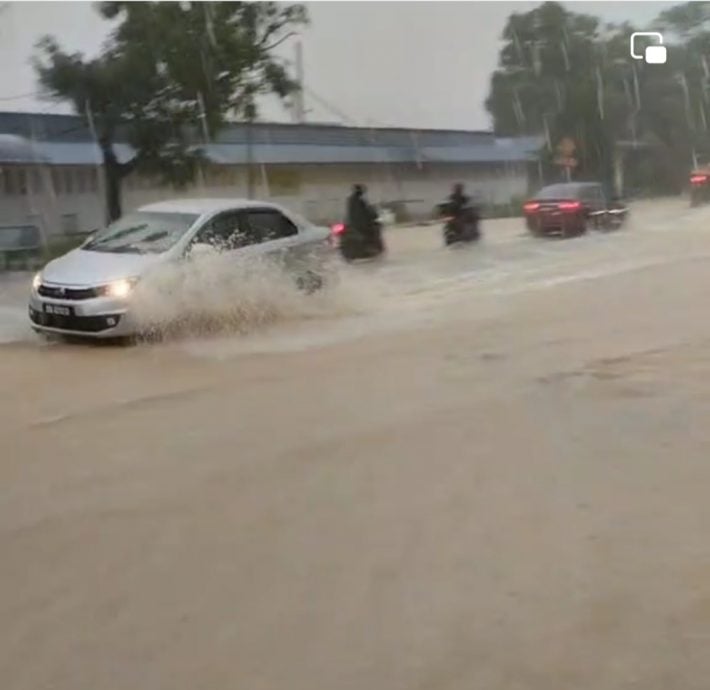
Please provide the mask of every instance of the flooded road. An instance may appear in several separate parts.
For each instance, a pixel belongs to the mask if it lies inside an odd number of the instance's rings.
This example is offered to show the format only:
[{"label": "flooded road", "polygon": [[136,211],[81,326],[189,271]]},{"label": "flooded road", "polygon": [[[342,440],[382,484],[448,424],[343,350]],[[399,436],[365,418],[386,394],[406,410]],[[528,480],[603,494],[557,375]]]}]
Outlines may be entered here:
[{"label": "flooded road", "polygon": [[628,229],[566,241],[540,241],[524,236],[519,220],[490,221],[482,247],[445,251],[436,228],[407,228],[389,232],[390,257],[383,264],[348,268],[318,310],[237,336],[195,337],[130,348],[45,345],[26,330],[23,278],[4,282],[0,297],[0,602],[0,686],[3,690],[246,689],[529,690],[703,689],[710,673],[710,543],[707,538],[710,437],[706,421],[710,412],[710,212],[674,200],[638,204]]}]

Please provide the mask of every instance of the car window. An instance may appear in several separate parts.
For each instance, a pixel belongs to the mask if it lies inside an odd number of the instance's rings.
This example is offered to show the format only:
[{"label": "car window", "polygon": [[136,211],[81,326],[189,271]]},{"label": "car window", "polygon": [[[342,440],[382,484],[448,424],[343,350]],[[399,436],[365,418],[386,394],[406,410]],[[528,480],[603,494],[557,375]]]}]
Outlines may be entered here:
[{"label": "car window", "polygon": [[587,202],[596,202],[598,198],[597,191],[596,187],[589,186],[581,187],[579,193],[579,198]]},{"label": "car window", "polygon": [[81,247],[86,251],[125,253],[161,253],[167,251],[187,233],[199,216],[192,214],[145,211],[137,211],[125,215],[97,233]]},{"label": "car window", "polygon": [[600,186],[595,186],[590,188],[590,199],[595,205],[600,207],[605,205],[604,193]]},{"label": "car window", "polygon": [[229,211],[217,215],[200,230],[192,243],[203,243],[212,245],[221,250],[229,250],[257,244],[262,241],[261,235],[246,223],[242,211]]},{"label": "car window", "polygon": [[260,235],[263,241],[274,240],[292,236],[297,234],[298,230],[294,223],[277,210],[273,209],[251,209],[245,212],[246,222],[251,232]]},{"label": "car window", "polygon": [[578,198],[577,197],[579,190],[578,186],[573,184],[556,184],[545,187],[539,191],[535,198],[540,199]]}]

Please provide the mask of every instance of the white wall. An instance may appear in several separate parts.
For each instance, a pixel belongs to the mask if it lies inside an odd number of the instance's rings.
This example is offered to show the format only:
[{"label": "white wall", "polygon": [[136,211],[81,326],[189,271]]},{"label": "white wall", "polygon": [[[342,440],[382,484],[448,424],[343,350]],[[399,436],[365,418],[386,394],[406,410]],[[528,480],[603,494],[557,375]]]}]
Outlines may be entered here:
[{"label": "white wall", "polygon": [[[414,217],[429,217],[435,205],[449,193],[453,182],[463,182],[468,191],[487,203],[504,203],[526,193],[527,183],[524,166],[423,164],[420,169],[415,165],[350,165],[254,166],[254,193],[257,198],[272,199],[316,222],[333,223],[343,218],[346,199],[354,183],[366,184],[370,201],[377,203],[407,200],[407,211]],[[75,230],[87,232],[104,224],[103,183],[95,168],[61,167],[34,169],[3,166],[0,178],[0,225],[39,222],[49,235]],[[177,191],[137,175],[130,176],[123,184],[123,208],[127,211],[148,203],[178,197],[199,197],[238,198],[247,196],[247,178],[244,168],[218,168],[204,171],[198,181],[186,190]],[[5,184],[4,176],[11,179]]]},{"label": "white wall", "polygon": [[91,229],[101,223],[96,221],[101,217],[103,205],[98,190],[98,174],[94,168],[65,166],[31,166],[3,165],[0,169],[0,225],[35,224],[48,236]]}]

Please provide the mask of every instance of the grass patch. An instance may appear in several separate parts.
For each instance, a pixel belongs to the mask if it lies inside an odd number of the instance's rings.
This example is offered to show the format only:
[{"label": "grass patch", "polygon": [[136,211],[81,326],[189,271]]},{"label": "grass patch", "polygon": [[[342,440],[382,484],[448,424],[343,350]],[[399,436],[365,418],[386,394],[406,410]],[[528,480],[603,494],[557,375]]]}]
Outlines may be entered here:
[{"label": "grass patch", "polygon": [[40,270],[50,261],[78,247],[85,241],[86,237],[82,235],[75,235],[69,236],[63,235],[50,238],[46,246],[35,249],[8,251],[0,251],[0,271],[29,271]]},{"label": "grass patch", "polygon": [[496,204],[482,204],[482,218],[487,219],[521,217],[523,216],[522,206],[524,201],[520,198],[512,198],[509,202]]},{"label": "grass patch", "polygon": [[46,263],[78,247],[86,240],[86,236],[82,235],[72,235],[70,236],[59,236],[50,239],[45,249],[41,254],[42,260]]}]

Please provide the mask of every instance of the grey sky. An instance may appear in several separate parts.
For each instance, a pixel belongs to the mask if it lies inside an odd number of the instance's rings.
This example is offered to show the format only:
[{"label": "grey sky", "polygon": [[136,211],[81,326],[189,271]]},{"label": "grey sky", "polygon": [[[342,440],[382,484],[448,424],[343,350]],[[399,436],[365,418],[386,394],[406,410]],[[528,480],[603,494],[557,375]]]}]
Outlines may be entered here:
[{"label": "grey sky", "polygon": [[[541,3],[535,2],[321,2],[308,4],[312,24],[302,33],[306,86],[329,107],[306,95],[309,120],[339,121],[334,111],[344,114],[355,124],[480,129],[490,127],[484,104],[490,75],[497,62],[499,38],[508,15],[514,11],[527,11]],[[47,32],[57,37],[65,48],[88,53],[97,52],[109,28],[88,2],[17,2],[6,5],[0,16],[0,110],[67,111],[63,107],[41,101],[31,93],[37,89],[29,60],[36,40]],[[630,20],[643,26],[661,11],[677,2],[579,2],[565,2],[570,9],[599,16],[607,21]],[[285,112],[273,103],[264,104],[263,117],[286,120]],[[293,44],[286,46],[283,53],[289,58],[293,52]]]}]

